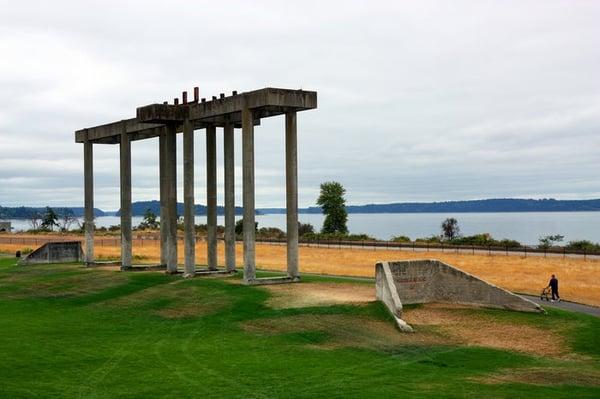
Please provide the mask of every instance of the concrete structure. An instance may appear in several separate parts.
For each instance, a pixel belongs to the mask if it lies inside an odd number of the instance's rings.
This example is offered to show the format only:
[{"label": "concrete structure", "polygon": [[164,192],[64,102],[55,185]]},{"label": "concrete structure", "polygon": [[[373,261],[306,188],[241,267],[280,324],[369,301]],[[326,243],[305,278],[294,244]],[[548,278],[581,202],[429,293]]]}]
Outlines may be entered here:
[{"label": "concrete structure", "polygon": [[[86,263],[93,264],[93,144],[120,144],[121,185],[122,269],[129,270],[131,266],[131,141],[159,137],[160,198],[161,206],[161,263],[166,265],[168,273],[177,273],[177,252],[176,133],[184,133],[184,210],[185,276],[221,272],[217,270],[216,197],[217,188],[216,147],[216,128],[224,127],[225,213],[225,272],[235,272],[234,129],[242,128],[244,231],[244,283],[259,284],[299,281],[298,249],[297,172],[297,112],[317,108],[317,93],[310,91],[269,88],[228,96],[223,94],[208,101],[199,98],[198,88],[194,88],[194,101],[187,102],[187,93],[183,93],[181,105],[176,98],[173,104],[153,104],[137,108],[136,117],[75,132],[75,141],[84,144],[84,156],[86,243]],[[288,248],[286,277],[271,279],[256,279],[255,257],[254,126],[260,125],[260,119],[285,114],[286,188]],[[207,180],[208,270],[196,270],[195,264],[194,197],[194,130],[206,129]]]},{"label": "concrete structure", "polygon": [[377,262],[376,267],[376,289],[377,299],[383,302],[394,316],[400,329],[406,331],[413,331],[402,319],[402,304],[416,304],[432,302],[444,302],[528,312],[543,312],[542,308],[535,303],[437,260],[415,260],[411,261]]},{"label": "concrete structure", "polygon": [[11,232],[12,228],[11,226],[11,222],[4,221],[0,221],[0,232]]},{"label": "concrete structure", "polygon": [[21,260],[19,264],[61,263],[74,262],[79,262],[83,261],[84,257],[82,249],[81,242],[77,241],[70,242],[50,242],[43,245],[32,252]]}]

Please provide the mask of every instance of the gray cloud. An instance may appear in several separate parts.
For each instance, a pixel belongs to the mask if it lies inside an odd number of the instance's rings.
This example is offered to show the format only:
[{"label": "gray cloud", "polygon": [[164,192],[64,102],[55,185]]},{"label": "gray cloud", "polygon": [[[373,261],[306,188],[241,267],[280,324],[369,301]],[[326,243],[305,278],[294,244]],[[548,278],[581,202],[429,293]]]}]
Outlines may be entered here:
[{"label": "gray cloud", "polygon": [[[319,109],[299,115],[300,205],[313,205],[321,182],[335,178],[347,186],[349,203],[446,200],[508,196],[527,197],[588,198],[600,197],[600,182],[595,171],[600,170],[600,80],[596,79],[600,62],[600,4],[580,1],[451,2],[433,1],[407,2],[375,1],[318,2],[222,2],[93,1],[89,2],[0,1],[0,130],[0,205],[82,205],[82,147],[74,143],[74,130],[133,116],[137,106],[170,99],[199,84],[203,96],[270,86],[311,89],[319,91]],[[256,131],[257,206],[282,206],[284,202],[283,119],[265,120]],[[133,200],[158,198],[157,140],[133,143]],[[118,146],[95,146],[96,204],[105,209],[118,208]],[[196,133],[196,195],[199,203],[205,201],[204,134]],[[240,142],[236,147],[239,203],[241,169]],[[222,141],[219,137],[218,162],[222,163]]]}]

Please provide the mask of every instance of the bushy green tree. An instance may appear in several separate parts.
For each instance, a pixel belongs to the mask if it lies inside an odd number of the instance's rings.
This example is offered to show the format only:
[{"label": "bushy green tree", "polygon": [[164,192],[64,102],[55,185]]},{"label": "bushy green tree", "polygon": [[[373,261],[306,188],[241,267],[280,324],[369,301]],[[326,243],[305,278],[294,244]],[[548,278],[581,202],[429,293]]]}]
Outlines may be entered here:
[{"label": "bushy green tree", "polygon": [[144,217],[142,221],[138,226],[139,229],[146,229],[155,230],[159,228],[160,227],[160,223],[161,222],[157,221],[157,217],[155,213],[150,210],[152,209],[147,209],[144,215]]},{"label": "bushy green tree", "polygon": [[314,232],[314,227],[312,224],[308,223],[303,223],[299,222],[298,225],[298,231],[299,237],[302,237],[308,234],[313,234]]},{"label": "bushy green tree", "polygon": [[443,237],[446,239],[451,240],[459,236],[460,234],[460,230],[457,219],[453,218],[447,218],[442,224],[441,226],[442,232]]},{"label": "bushy green tree", "polygon": [[324,234],[348,234],[347,221],[347,212],[345,206],[345,197],[344,199],[345,189],[339,182],[331,181],[333,182],[326,182],[321,184],[320,189],[320,195],[317,200],[317,205],[321,206],[325,218],[321,232]]},{"label": "bushy green tree", "polygon": [[45,230],[53,230],[54,226],[58,226],[58,216],[55,211],[51,208],[47,206],[44,213],[42,217],[41,228]]},{"label": "bushy green tree", "polygon": [[[236,235],[242,235],[243,233],[243,218],[236,221],[234,230]],[[255,222],[255,231],[258,231],[258,222]]]},{"label": "bushy green tree", "polygon": [[564,236],[559,234],[554,234],[556,235],[549,235],[543,236],[539,238],[539,243],[538,247],[542,249],[546,249],[550,248],[560,242],[564,240]]}]

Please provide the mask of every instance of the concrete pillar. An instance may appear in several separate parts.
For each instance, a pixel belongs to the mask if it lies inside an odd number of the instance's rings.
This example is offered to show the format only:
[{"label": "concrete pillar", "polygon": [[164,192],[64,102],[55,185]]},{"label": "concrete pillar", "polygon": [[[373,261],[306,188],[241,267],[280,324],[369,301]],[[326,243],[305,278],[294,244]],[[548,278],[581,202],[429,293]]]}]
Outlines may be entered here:
[{"label": "concrete pillar", "polygon": [[297,116],[296,112],[288,112],[285,116],[285,135],[286,157],[286,204],[287,226],[287,266],[288,276],[294,278],[299,277],[298,250],[298,183],[297,160]]},{"label": "concrete pillar", "polygon": [[176,125],[169,124],[167,130],[165,146],[166,184],[166,211],[168,227],[167,232],[167,273],[177,273],[177,180],[177,172],[176,168],[177,164],[176,155]]},{"label": "concrete pillar", "polygon": [[206,168],[207,178],[207,242],[208,252],[207,257],[209,270],[217,270],[217,192],[216,153],[216,127],[210,124],[206,129],[206,158],[207,166]]},{"label": "concrete pillar", "polygon": [[185,245],[184,249],[185,253],[185,276],[190,277],[195,275],[195,212],[194,179],[194,131],[192,123],[188,118],[183,123],[184,169],[184,201]]},{"label": "concrete pillar", "polygon": [[159,135],[159,176],[160,198],[160,261],[161,265],[167,265],[167,241],[169,222],[168,224],[167,207],[167,184],[166,161],[166,127],[164,132]]},{"label": "concrete pillar", "polygon": [[248,108],[242,109],[242,146],[243,180],[243,236],[244,258],[244,281],[248,282],[256,278],[255,252],[255,194],[254,171],[254,131],[252,111]]},{"label": "concrete pillar", "polygon": [[84,143],[84,202],[85,210],[84,214],[85,228],[85,248],[86,246],[85,259],[86,265],[92,264],[94,261],[94,206],[93,183],[93,146],[92,142],[86,140]]},{"label": "concrete pillar", "polygon": [[227,271],[233,271],[236,269],[235,248],[235,180],[234,157],[234,125],[231,123],[226,123],[224,129],[224,195],[225,217],[225,235],[224,239],[225,245],[225,263]]},{"label": "concrete pillar", "polygon": [[131,144],[129,136],[126,131],[126,126],[124,121],[120,139],[120,187],[121,205],[120,209],[121,219],[121,270],[131,268],[132,264],[132,219],[131,204]]}]

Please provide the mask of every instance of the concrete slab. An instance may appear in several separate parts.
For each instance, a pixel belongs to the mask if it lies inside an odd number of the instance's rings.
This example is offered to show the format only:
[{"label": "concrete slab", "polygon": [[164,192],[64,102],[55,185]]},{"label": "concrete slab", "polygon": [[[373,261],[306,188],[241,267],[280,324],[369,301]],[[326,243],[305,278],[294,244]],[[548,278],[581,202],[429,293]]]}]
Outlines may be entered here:
[{"label": "concrete slab", "polygon": [[405,261],[377,262],[376,267],[376,288],[377,298],[385,304],[395,318],[399,328],[406,331],[405,323],[402,319],[402,304],[417,304],[435,302],[449,303],[503,309],[518,311],[543,313],[544,311],[539,305],[527,299],[487,282],[438,260],[414,260]]}]

